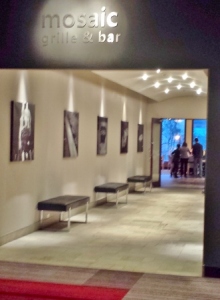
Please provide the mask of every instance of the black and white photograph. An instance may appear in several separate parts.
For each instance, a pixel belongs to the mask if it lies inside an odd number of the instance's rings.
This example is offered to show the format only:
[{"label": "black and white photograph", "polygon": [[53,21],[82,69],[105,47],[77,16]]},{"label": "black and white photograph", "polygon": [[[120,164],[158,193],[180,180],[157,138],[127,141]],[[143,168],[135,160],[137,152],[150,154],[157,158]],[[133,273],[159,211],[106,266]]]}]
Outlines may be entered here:
[{"label": "black and white photograph", "polygon": [[129,123],[126,121],[121,121],[121,140],[120,149],[120,153],[127,153],[128,151],[128,127]]},{"label": "black and white photograph", "polygon": [[138,128],[137,143],[137,152],[143,152],[143,148],[144,134],[144,125],[142,124],[138,124]]},{"label": "black and white photograph", "polygon": [[107,153],[107,132],[108,118],[104,117],[99,117],[98,115],[97,138],[97,155],[106,155]]},{"label": "black and white photograph", "polygon": [[22,103],[20,102],[11,101],[11,134],[10,157],[10,161],[19,161],[34,160],[34,127],[35,109],[34,105],[27,102]]},{"label": "black and white photograph", "polygon": [[79,118],[79,113],[75,112],[71,112],[66,110],[64,112],[64,130],[63,149],[63,157],[77,157],[78,155],[78,146]]}]

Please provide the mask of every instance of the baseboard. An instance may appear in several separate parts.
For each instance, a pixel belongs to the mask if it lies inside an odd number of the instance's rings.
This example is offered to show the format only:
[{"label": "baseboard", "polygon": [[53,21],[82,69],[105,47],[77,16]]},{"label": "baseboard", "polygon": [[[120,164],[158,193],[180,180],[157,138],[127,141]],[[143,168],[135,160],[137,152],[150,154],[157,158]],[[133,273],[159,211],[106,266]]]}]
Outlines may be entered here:
[{"label": "baseboard", "polygon": [[[7,234],[1,237],[0,238],[0,246],[1,246],[8,243],[39,230],[41,228],[45,228],[55,223],[59,222],[59,217],[60,213],[55,212],[46,212],[45,210],[44,214],[44,218],[43,223],[44,224],[40,225],[40,221],[26,227]],[[106,203],[106,197],[97,201],[91,202],[89,206],[89,208],[91,208]],[[85,207],[79,207],[79,208],[72,210],[72,216],[85,212]],[[89,219],[89,214],[88,217]]]},{"label": "baseboard", "polygon": [[26,227],[13,232],[7,234],[1,237],[0,238],[0,246],[4,245],[5,244],[15,240],[31,233],[39,229],[39,224],[38,222]]},{"label": "baseboard", "polygon": [[217,267],[203,266],[203,276],[205,277],[220,278],[220,268]]},{"label": "baseboard", "polygon": [[[59,222],[59,217],[60,213],[48,212],[43,212],[45,213],[43,223],[41,226],[39,221],[31,225],[13,232],[7,234],[1,237],[0,238],[0,246],[1,246],[17,239],[32,233],[40,229],[41,228],[45,228],[57,222]],[[89,203],[89,208],[92,208],[103,204],[107,202],[107,197],[103,197],[95,201]],[[72,210],[72,216],[85,212],[85,207],[79,207],[79,208]],[[116,198],[115,194],[108,194],[108,200],[112,200]],[[119,197],[125,195],[125,192],[121,192],[120,194],[119,192]],[[89,213],[88,215],[88,223],[89,221]]]}]

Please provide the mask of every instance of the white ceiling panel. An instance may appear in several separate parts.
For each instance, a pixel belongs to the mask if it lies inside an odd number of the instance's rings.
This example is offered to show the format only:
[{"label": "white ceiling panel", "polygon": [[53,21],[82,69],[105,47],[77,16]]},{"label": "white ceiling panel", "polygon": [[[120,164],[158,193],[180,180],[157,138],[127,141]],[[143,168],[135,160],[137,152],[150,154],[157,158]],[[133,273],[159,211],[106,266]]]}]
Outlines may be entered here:
[{"label": "white ceiling panel", "polygon": [[[93,72],[100,76],[123,86],[141,94],[153,100],[158,102],[166,100],[171,98],[197,96],[207,96],[208,80],[208,70],[159,70],[138,70],[97,70]],[[145,78],[143,79],[144,74]]]}]

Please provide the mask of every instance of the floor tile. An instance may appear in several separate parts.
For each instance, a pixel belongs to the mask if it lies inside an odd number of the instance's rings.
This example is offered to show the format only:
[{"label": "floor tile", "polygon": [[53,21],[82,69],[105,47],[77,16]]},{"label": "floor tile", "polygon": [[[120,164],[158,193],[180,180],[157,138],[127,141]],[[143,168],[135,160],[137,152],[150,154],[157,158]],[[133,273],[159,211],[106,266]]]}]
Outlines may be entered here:
[{"label": "floor tile", "polygon": [[[25,263],[48,264],[52,266],[66,266],[130,271],[148,273],[180,274],[185,275],[201,276],[203,247],[204,194],[201,193],[204,181],[194,181],[190,179],[184,181],[187,188],[176,186],[174,179],[165,178],[165,187],[155,188],[151,191],[144,194],[134,193],[128,195],[128,205],[120,205],[117,210],[114,203],[109,203],[90,209],[88,224],[72,223],[70,233],[64,229],[62,224],[55,224],[50,227],[33,233],[0,247],[0,260]],[[84,218],[84,213],[73,217],[75,221]]]},{"label": "floor tile", "polygon": [[141,277],[144,273],[124,272],[118,272],[112,271],[100,270],[86,282],[86,285],[93,285],[109,287],[120,288],[130,289]]}]

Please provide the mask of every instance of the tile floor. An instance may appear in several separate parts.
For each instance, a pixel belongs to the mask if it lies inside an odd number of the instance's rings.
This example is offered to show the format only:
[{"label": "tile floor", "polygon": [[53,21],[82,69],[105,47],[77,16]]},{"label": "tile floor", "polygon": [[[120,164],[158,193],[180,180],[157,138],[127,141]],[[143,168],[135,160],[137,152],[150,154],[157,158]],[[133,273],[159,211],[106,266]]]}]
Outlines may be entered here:
[{"label": "tile floor", "polygon": [[[202,191],[204,180],[202,180],[202,184],[185,182],[187,189],[183,187],[172,187],[172,182],[169,183],[169,188],[156,188],[149,192],[128,194],[128,204],[120,204],[117,210],[114,201],[94,208],[89,211],[88,225],[84,223],[84,213],[72,218],[78,222],[72,223],[70,232],[67,231],[64,223],[55,224],[48,228],[38,231],[14,241],[0,247],[0,261],[20,262],[52,265],[127,271],[149,273],[198,276],[202,276],[203,234],[204,202],[204,195]],[[175,186],[176,181],[172,181]]]}]

